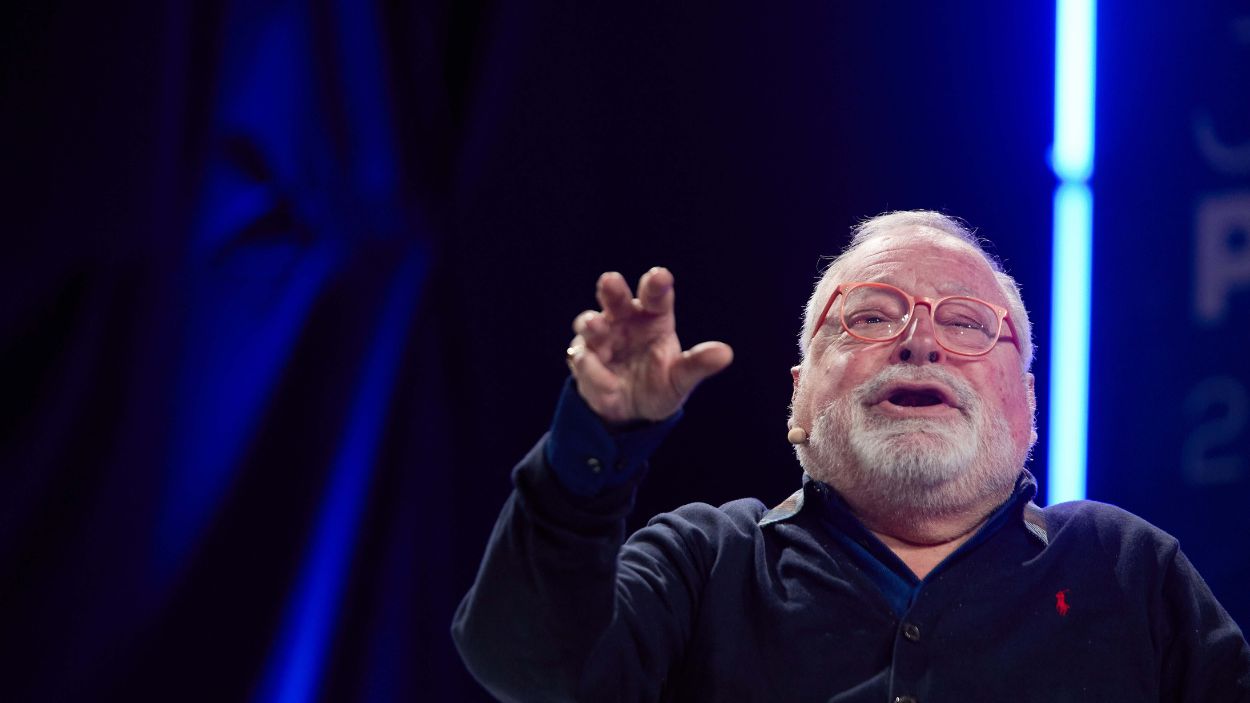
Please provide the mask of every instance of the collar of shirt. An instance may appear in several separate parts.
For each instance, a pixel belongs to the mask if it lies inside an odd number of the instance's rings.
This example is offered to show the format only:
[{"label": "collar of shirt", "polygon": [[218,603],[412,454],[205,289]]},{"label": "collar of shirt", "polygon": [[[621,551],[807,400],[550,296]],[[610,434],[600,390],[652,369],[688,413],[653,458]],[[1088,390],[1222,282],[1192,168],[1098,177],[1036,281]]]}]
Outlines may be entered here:
[{"label": "collar of shirt", "polygon": [[992,513],[972,537],[935,567],[922,581],[903,562],[852,513],[844,498],[830,486],[805,475],[800,508],[814,511],[820,523],[882,593],[896,615],[902,616],[909,609],[925,583],[936,577],[962,555],[977,547],[1013,519],[1024,520],[1024,506],[1029,505],[1037,489],[1036,479],[1026,470],[1022,470],[1011,496]]}]

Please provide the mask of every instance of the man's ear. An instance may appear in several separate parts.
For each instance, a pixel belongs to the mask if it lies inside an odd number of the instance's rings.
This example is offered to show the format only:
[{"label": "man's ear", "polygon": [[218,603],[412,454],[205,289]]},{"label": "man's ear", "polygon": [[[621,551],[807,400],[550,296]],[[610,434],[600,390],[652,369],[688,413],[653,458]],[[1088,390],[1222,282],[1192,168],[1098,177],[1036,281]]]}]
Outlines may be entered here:
[{"label": "man's ear", "polygon": [[793,409],[795,401],[797,397],[799,385],[801,365],[796,365],[791,368],[792,382],[791,409]]},{"label": "man's ear", "polygon": [[1035,377],[1031,372],[1025,374],[1027,400],[1030,411],[1030,438],[1029,445],[1030,451],[1036,444],[1038,440],[1037,423],[1037,406],[1035,390]]}]

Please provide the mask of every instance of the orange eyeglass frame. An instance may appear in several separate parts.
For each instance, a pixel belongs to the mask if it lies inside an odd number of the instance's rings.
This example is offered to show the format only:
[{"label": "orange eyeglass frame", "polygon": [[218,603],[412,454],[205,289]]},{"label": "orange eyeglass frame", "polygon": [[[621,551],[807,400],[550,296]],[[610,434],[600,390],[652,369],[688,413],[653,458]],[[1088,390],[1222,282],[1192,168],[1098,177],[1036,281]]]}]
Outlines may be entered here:
[{"label": "orange eyeglass frame", "polygon": [[[1010,319],[1009,310],[1003,307],[975,297],[963,295],[944,296],[936,299],[925,296],[915,296],[893,285],[875,282],[846,282],[838,285],[829,297],[814,327],[810,341],[814,340],[825,322],[835,299],[842,294],[842,305],[839,309],[838,318],[843,330],[856,339],[868,342],[887,342],[896,339],[903,334],[910,325],[910,320],[918,305],[924,305],[929,308],[931,317],[935,308],[947,300],[960,299],[973,301],[986,305],[996,313],[998,323],[993,342],[983,351],[972,353],[949,348],[942,341],[939,336],[935,335],[935,341],[944,349],[951,353],[963,356],[977,357],[987,354],[1003,339],[1002,332],[1003,323],[1006,322],[1010,333],[1006,339],[1014,344],[1018,351],[1022,352],[1014,326]],[[903,325],[896,333],[884,338],[871,338],[855,334],[845,325],[845,296],[857,287],[870,287],[899,292],[908,302],[909,306],[907,314],[908,323]]]}]

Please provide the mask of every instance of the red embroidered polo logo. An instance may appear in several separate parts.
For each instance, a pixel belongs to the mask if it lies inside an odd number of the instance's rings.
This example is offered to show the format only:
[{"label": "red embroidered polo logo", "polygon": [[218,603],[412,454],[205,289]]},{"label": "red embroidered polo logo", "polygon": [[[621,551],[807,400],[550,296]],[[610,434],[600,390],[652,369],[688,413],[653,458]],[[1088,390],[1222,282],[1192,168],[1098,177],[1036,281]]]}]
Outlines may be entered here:
[{"label": "red embroidered polo logo", "polygon": [[1056,601],[1056,611],[1062,616],[1066,616],[1070,607],[1066,599],[1066,595],[1069,593],[1070,589],[1065,589],[1055,593]]}]

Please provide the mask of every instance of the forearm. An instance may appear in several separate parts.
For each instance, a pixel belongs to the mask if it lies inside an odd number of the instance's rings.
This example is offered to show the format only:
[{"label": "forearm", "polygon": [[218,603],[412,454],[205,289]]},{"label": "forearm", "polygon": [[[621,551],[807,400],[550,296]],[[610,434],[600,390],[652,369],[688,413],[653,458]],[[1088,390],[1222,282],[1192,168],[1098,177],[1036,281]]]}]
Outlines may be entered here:
[{"label": "forearm", "polygon": [[514,470],[515,489],[498,518],[474,585],[459,606],[453,625],[453,637],[469,669],[487,688],[502,699],[570,700],[586,658],[612,619],[617,555],[624,537],[624,520],[632,506],[634,485],[620,486],[595,497],[578,497],[565,489],[545,462],[545,437]]}]

